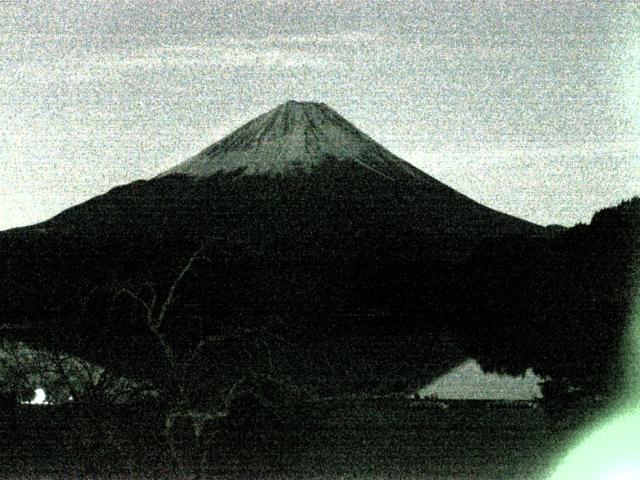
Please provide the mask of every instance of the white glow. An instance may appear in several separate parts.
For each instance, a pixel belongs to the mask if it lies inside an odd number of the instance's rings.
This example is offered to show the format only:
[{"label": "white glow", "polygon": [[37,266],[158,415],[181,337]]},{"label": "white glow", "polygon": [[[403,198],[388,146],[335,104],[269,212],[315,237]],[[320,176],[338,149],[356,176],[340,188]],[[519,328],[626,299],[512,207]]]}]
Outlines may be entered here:
[{"label": "white glow", "polygon": [[46,401],[46,395],[45,391],[41,388],[37,388],[34,393],[34,397],[29,403],[32,405],[45,405],[50,403]]},{"label": "white glow", "polygon": [[629,378],[625,393],[627,405],[618,408],[619,412],[594,427],[561,461],[549,480],[640,480],[640,408],[638,401],[640,382],[637,375],[640,352],[640,294],[636,299],[635,309],[629,331],[629,351],[627,359],[629,363],[628,372]]},{"label": "white glow", "polygon": [[640,479],[640,463],[637,461],[626,461],[616,465],[603,475],[603,480],[636,480]]},{"label": "white glow", "polygon": [[635,480],[640,479],[640,412],[634,412],[603,422],[602,426],[597,426],[587,438],[578,444],[562,461],[551,476],[551,480]]}]

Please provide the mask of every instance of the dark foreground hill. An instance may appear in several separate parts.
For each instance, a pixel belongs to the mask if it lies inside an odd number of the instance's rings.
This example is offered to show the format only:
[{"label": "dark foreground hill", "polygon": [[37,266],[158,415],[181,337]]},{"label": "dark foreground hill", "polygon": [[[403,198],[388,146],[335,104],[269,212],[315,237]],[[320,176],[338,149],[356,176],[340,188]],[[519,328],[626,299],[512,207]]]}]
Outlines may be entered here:
[{"label": "dark foreground hill", "polygon": [[[484,207],[397,158],[323,104],[289,102],[257,118],[184,163],[151,180],[123,185],[36,226],[0,233],[0,277],[5,294],[0,301],[0,315],[6,331],[45,347],[67,350],[125,374],[159,380],[166,376],[167,360],[161,344],[150,329],[150,321],[164,314],[163,335],[182,359],[197,351],[200,367],[192,382],[203,384],[231,369],[244,376],[243,366],[256,364],[319,395],[357,391],[396,392],[418,387],[473,353],[490,365],[517,371],[532,365],[553,375],[561,359],[544,352],[552,351],[587,359],[587,371],[594,353],[566,340],[584,332],[581,326],[601,321],[604,346],[619,337],[628,300],[618,274],[630,266],[637,202],[595,217],[593,224],[564,231],[550,230]],[[565,305],[578,299],[582,316],[576,317]]]}]

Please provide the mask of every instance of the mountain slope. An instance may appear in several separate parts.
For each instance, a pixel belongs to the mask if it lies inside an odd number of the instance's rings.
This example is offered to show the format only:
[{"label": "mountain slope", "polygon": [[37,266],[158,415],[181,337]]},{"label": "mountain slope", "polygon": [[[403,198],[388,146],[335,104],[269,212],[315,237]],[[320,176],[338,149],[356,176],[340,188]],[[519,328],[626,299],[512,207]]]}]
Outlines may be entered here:
[{"label": "mountain slope", "polygon": [[[210,234],[212,217],[219,223],[220,217],[245,216],[239,220],[244,235],[248,223],[266,225],[269,220],[258,215],[273,215],[276,205],[288,211],[283,215],[292,219],[299,215],[303,230],[331,210],[337,222],[356,213],[367,218],[349,220],[358,230],[382,219],[391,226],[416,230],[435,236],[450,234],[464,236],[472,243],[483,235],[542,234],[543,228],[485,207],[445,185],[397,157],[361,132],[329,107],[314,103],[287,102],[249,122],[195,156],[146,183],[137,182],[127,187],[122,187],[61,214],[46,224],[46,228],[54,227],[92,230],[108,222],[114,225],[135,219],[157,228],[156,223],[184,219],[186,229],[195,235]],[[236,228],[225,223],[224,228]]]}]

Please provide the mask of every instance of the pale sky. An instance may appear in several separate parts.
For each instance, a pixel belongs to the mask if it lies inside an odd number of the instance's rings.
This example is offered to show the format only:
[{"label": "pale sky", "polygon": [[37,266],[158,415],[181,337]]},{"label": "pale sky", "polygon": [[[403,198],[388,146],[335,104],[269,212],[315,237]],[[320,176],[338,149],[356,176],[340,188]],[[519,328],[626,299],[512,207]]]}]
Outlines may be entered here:
[{"label": "pale sky", "polygon": [[160,1],[143,0],[79,1],[0,0],[0,229],[37,222],[120,184],[152,176],[189,157],[248,120],[289,99],[325,102],[390,150],[454,188],[491,207],[542,224],[587,222],[594,211],[640,193],[640,3],[619,1],[567,2],[286,1],[256,2],[188,0]]}]

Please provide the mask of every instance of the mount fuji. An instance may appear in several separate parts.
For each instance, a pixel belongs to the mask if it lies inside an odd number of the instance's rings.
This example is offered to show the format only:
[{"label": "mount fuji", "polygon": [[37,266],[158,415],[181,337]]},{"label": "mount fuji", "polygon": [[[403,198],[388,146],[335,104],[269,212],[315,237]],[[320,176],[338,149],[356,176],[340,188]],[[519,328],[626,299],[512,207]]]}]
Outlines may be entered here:
[{"label": "mount fuji", "polygon": [[[47,347],[71,351],[128,374],[140,376],[163,375],[161,356],[138,307],[114,302],[114,289],[134,289],[142,296],[165,291],[193,253],[204,248],[206,260],[195,265],[181,284],[169,313],[172,327],[167,334],[186,345],[225,326],[255,327],[276,320],[288,334],[284,356],[293,376],[315,379],[317,389],[357,390],[375,384],[379,391],[394,391],[429,380],[465,358],[450,331],[461,264],[488,244],[547,236],[547,229],[481,205],[392,154],[325,104],[289,101],[258,117],[186,161],[152,178],[124,185],[67,210],[44,223],[0,233],[0,255],[5,296],[0,305],[1,324],[20,325],[19,334]],[[332,376],[326,377],[327,361],[332,364]]]}]

